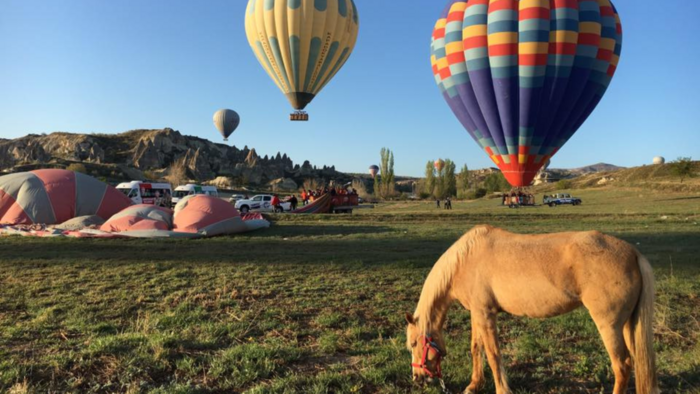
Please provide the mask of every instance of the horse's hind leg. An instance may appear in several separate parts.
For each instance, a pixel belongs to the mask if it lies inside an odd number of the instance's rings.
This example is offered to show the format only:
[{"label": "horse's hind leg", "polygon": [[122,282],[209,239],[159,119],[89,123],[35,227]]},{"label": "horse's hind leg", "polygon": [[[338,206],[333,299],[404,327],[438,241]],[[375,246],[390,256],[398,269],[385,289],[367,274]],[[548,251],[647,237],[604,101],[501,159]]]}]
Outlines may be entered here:
[{"label": "horse's hind leg", "polygon": [[486,353],[488,361],[494,376],[497,394],[512,394],[508,385],[506,373],[502,365],[502,361],[498,341],[496,321],[496,314],[491,312],[483,311],[472,311],[472,318],[477,326],[479,335]]},{"label": "horse's hind leg", "polygon": [[464,394],[477,394],[484,384],[483,355],[483,346],[481,338],[480,339],[479,329],[475,323],[474,317],[472,317],[471,340],[471,353],[473,365],[472,374],[472,378],[469,386],[465,389]]},{"label": "horse's hind leg", "polygon": [[606,348],[609,354],[612,363],[612,367],[615,377],[615,384],[613,394],[623,394],[626,392],[632,369],[630,354],[624,339],[622,325],[618,325],[614,326],[610,325],[599,325],[598,328]]}]

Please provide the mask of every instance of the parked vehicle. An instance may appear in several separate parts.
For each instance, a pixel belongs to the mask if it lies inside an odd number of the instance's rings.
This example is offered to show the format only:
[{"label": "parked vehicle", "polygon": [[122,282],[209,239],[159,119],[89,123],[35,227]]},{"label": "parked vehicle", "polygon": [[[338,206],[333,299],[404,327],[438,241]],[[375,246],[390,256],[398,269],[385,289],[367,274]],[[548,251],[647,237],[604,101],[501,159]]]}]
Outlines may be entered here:
[{"label": "parked vehicle", "polygon": [[218,189],[214,186],[203,186],[192,184],[186,184],[188,185],[178,186],[175,190],[172,200],[172,206],[174,206],[183,198],[190,195],[206,195],[216,197],[218,197]]},{"label": "parked vehicle", "polygon": [[117,185],[117,189],[129,197],[134,204],[139,204],[154,205],[164,207],[171,207],[172,199],[172,186],[168,183],[151,183],[139,181],[132,181]]},{"label": "parked vehicle", "polygon": [[235,194],[231,196],[230,195],[229,201],[231,204],[235,204],[237,201],[246,199],[246,197],[244,195],[240,194]]},{"label": "parked vehicle", "polygon": [[[236,201],[235,206],[240,212],[244,214],[250,212],[274,212],[274,208],[271,203],[273,196],[271,195],[257,195],[250,199],[244,199]],[[280,205],[285,212],[291,210],[291,203],[282,201]]]},{"label": "parked vehicle", "polygon": [[559,193],[552,195],[545,195],[543,201],[543,205],[549,205],[550,207],[554,207],[560,205],[571,205],[576,206],[582,204],[582,200],[580,198],[574,197],[567,193]]}]

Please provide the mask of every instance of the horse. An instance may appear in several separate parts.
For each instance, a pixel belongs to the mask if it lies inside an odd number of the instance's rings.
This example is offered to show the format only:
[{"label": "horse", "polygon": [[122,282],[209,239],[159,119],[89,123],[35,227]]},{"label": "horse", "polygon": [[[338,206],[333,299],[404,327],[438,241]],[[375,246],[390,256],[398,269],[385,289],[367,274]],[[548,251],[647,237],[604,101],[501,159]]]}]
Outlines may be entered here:
[{"label": "horse", "polygon": [[653,345],[654,275],[648,260],[632,246],[622,240],[595,231],[532,235],[515,234],[483,224],[470,230],[448,249],[435,264],[425,281],[415,313],[406,313],[407,331],[407,348],[411,352],[413,381],[421,384],[439,377],[443,386],[440,362],[447,355],[442,331],[448,309],[453,302],[458,302],[471,312],[471,353],[473,365],[471,381],[463,393],[476,394],[484,386],[483,355],[484,350],[493,375],[497,394],[511,394],[498,343],[496,317],[501,312],[533,318],[549,318],[568,313],[582,306],[586,308],[597,327],[611,360],[615,379],[614,394],[625,394],[634,367],[637,394],[659,394]]}]

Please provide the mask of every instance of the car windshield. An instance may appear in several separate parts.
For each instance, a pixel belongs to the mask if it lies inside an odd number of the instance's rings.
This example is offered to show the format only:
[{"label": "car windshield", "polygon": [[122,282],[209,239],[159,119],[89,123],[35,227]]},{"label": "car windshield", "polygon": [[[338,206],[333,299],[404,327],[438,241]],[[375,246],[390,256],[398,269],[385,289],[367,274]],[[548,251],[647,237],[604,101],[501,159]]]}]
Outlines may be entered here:
[{"label": "car windshield", "polygon": [[175,191],[174,193],[174,197],[177,198],[182,198],[190,194],[190,192],[188,191]]},{"label": "car windshield", "polygon": [[253,198],[253,201],[262,201],[262,196],[257,196]]},{"label": "car windshield", "polygon": [[130,193],[132,189],[122,188],[118,188],[118,190],[124,194],[124,195],[129,196],[129,192]]}]

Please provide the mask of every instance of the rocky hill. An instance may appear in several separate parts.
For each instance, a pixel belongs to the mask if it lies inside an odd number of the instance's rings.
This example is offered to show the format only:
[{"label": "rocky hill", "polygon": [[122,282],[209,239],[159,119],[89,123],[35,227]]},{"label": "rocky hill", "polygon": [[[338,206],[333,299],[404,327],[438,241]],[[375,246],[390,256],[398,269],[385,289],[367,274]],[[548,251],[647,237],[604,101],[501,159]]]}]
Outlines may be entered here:
[{"label": "rocky hill", "polygon": [[307,161],[300,165],[295,163],[285,154],[277,153],[275,157],[259,156],[255,150],[247,147],[241,149],[195,137],[183,135],[179,132],[169,128],[157,130],[134,130],[119,134],[75,134],[60,132],[44,135],[30,135],[12,140],[0,139],[0,171],[5,172],[23,171],[38,168],[64,168],[76,163],[82,163],[90,174],[114,181],[166,177],[177,167],[184,169],[186,178],[199,182],[225,179],[243,185],[264,185],[286,179],[288,184],[290,179],[299,184],[308,179],[347,181],[348,176],[336,171],[334,167],[316,168]]},{"label": "rocky hill", "polygon": [[599,163],[597,164],[591,165],[573,169],[567,170],[572,173],[580,175],[587,174],[602,172],[608,172],[622,170],[626,168],[614,165],[605,163]]}]

